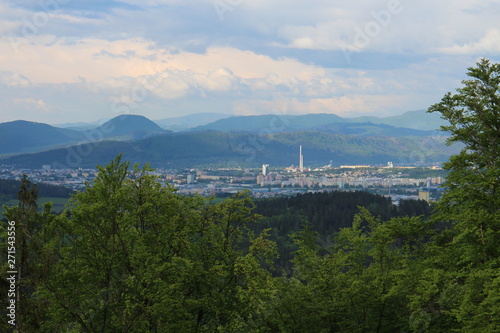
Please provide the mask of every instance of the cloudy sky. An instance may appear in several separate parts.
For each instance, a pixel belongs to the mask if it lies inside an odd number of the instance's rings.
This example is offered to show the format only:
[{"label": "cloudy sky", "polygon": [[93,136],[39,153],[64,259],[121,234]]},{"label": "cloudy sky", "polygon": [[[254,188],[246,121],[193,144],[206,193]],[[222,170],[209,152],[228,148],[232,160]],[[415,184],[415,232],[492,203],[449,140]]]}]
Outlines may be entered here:
[{"label": "cloudy sky", "polygon": [[459,87],[467,69],[483,57],[500,62],[500,0],[384,0],[380,1],[272,0],[0,0],[0,122],[22,119],[54,124],[104,119],[127,113],[144,115],[154,120],[203,112],[231,113],[244,115],[277,113],[282,114],[333,113],[343,116],[373,115],[384,116],[425,108],[439,101],[445,93]]}]

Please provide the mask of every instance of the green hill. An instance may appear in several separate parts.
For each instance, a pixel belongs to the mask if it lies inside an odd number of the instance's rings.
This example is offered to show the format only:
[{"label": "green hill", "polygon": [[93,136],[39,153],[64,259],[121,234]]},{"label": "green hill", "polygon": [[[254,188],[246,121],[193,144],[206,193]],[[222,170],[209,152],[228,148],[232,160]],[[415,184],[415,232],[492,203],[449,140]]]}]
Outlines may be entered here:
[{"label": "green hill", "polygon": [[84,139],[84,135],[77,131],[57,128],[46,124],[19,120],[11,122],[0,123],[0,155],[33,152],[49,149],[59,146],[64,146],[73,144]]},{"label": "green hill", "polygon": [[[390,122],[401,125],[416,124],[430,120],[430,115],[422,111],[414,111],[397,117],[379,118],[372,117],[354,118],[342,118],[333,114],[312,114],[299,116],[283,115],[240,116],[220,119],[210,124],[193,128],[191,132],[179,133],[182,137],[152,139],[156,136],[173,133],[162,128],[146,117],[135,115],[120,115],[91,130],[79,131],[54,127],[46,124],[23,121],[17,121],[0,124],[0,155],[11,155],[47,151],[89,141],[113,140],[118,141],[136,141],[148,138],[152,140],[144,145],[155,145],[162,149],[164,145],[171,148],[167,155],[172,154],[176,156],[177,150],[181,150],[183,156],[178,158],[195,160],[207,152],[218,150],[208,157],[209,163],[235,153],[232,159],[239,160],[242,155],[255,154],[255,150],[261,155],[267,155],[258,140],[265,138],[267,149],[271,151],[275,148],[281,150],[268,155],[284,163],[289,160],[287,149],[278,145],[282,134],[298,132],[318,132],[317,137],[324,137],[321,133],[342,137],[365,137],[376,141],[376,137],[386,137],[379,140],[386,141],[391,137],[398,137],[401,142],[406,140],[410,148],[417,139],[404,139],[404,137],[428,137],[435,136],[436,132],[393,126],[382,122]],[[223,134],[206,136],[209,131],[234,132],[232,136],[227,137],[231,145],[229,152],[217,149],[217,138]],[[141,160],[146,155],[157,156],[161,154],[153,151],[146,152],[139,143],[133,145],[130,156]],[[376,146],[371,155],[383,158]],[[106,143],[101,143],[105,150],[117,150]],[[99,154],[96,144],[92,143],[93,154]],[[241,135],[257,136],[257,142],[255,138],[241,139]],[[58,156],[56,152],[48,152],[44,156]],[[330,158],[342,157],[347,158],[349,153],[338,155]],[[307,134],[303,142],[306,145],[311,134]],[[398,149],[388,155],[400,155]],[[329,147],[337,152],[344,149]],[[271,136],[271,141],[264,137],[266,134]],[[157,140],[166,141],[156,145]],[[60,157],[55,157],[55,161],[60,161]],[[234,140],[241,140],[235,144]],[[187,150],[179,147],[188,147]],[[195,151],[198,155],[192,156]]]},{"label": "green hill", "polygon": [[259,135],[247,133],[209,132],[182,133],[173,135],[161,135],[130,142],[116,142],[108,141],[92,143],[39,153],[14,156],[0,160],[0,164],[12,164],[18,167],[38,168],[42,165],[49,164],[55,167],[94,167],[98,164],[103,165],[119,153],[123,153],[125,159],[140,163],[149,162],[156,167],[230,166],[258,166],[269,163],[278,166],[289,166],[298,162],[298,146],[303,145],[305,166],[321,165],[328,164],[331,160],[335,164],[380,164],[389,161],[407,163],[422,161],[430,162],[443,161],[459,149],[454,146],[450,147],[445,145],[445,137],[402,137],[398,138],[378,137],[361,137],[335,134],[323,132],[306,131],[267,135]]},{"label": "green hill", "polygon": [[159,134],[163,134],[168,132],[161,128],[155,123],[144,116],[134,115],[120,115],[106,122],[92,131],[101,134],[103,138],[119,140],[137,140],[146,137]]},{"label": "green hill", "polygon": [[155,123],[162,127],[164,129],[174,131],[182,131],[214,122],[220,119],[231,117],[231,114],[209,113],[197,113],[184,116],[155,120]]},{"label": "green hill", "polygon": [[[276,133],[300,131],[318,131],[339,134],[362,136],[378,136],[380,135],[394,137],[409,136],[427,136],[436,134],[436,129],[440,127],[436,125],[434,117],[424,112],[417,111],[399,116],[383,118],[371,117],[347,118],[343,118],[333,114],[284,115],[236,116],[218,120],[209,124],[193,128],[192,131],[242,131],[262,133]],[[422,130],[425,126],[426,130]]]},{"label": "green hill", "polygon": [[212,130],[213,131],[259,131],[263,129],[268,129],[274,132],[290,131],[299,130],[303,130],[331,123],[340,122],[344,122],[343,118],[340,117],[333,114],[309,114],[300,116],[288,115],[268,115],[246,116],[235,116],[218,120],[212,123],[194,128],[193,130],[200,131]]},{"label": "green hill", "polygon": [[164,130],[156,124],[145,117],[134,115],[120,115],[110,120],[98,127],[90,130],[78,131],[70,129],[54,127],[43,123],[30,122],[26,121],[16,121],[5,123],[0,123],[0,155],[9,155],[28,153],[33,153],[73,145],[91,140],[97,141],[102,139],[122,141],[137,140],[155,135],[171,133],[171,131]]},{"label": "green hill", "polygon": [[351,122],[370,122],[376,124],[383,124],[398,127],[402,127],[411,129],[427,131],[439,129],[441,125],[446,125],[447,121],[442,119],[437,113],[427,113],[426,110],[417,110],[415,111],[409,111],[397,116],[383,117],[375,117],[371,116],[351,118],[347,118],[345,119]]}]

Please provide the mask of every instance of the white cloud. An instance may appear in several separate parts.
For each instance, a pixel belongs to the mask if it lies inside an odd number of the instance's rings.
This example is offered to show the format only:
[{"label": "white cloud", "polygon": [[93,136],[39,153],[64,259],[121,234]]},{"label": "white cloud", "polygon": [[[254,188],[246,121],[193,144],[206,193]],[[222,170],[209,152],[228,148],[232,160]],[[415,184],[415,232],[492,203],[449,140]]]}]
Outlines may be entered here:
[{"label": "white cloud", "polygon": [[[318,112],[334,112],[342,115],[399,112],[426,107],[459,85],[467,68],[480,56],[494,57],[500,53],[499,0],[467,0],[419,1],[399,0],[403,10],[386,21],[379,17],[380,31],[373,31],[367,43],[356,42],[357,31],[366,31],[388,7],[392,0],[334,2],[327,0],[308,1],[298,0],[262,0],[225,2],[232,6],[221,22],[211,0],[182,1],[178,0],[129,0],[114,2],[72,2],[49,13],[50,20],[28,36],[22,32],[41,9],[36,0],[21,4],[0,0],[0,83],[2,90],[0,97],[6,111],[0,111],[0,121],[10,117],[15,110],[35,117],[43,113],[28,113],[29,108],[53,109],[58,118],[67,116],[69,121],[111,117],[115,104],[122,103],[134,113],[175,115],[175,112],[232,111],[243,113],[262,113],[284,105],[293,113]],[[347,49],[356,53],[351,62],[346,61],[341,51]]]},{"label": "white cloud", "polygon": [[70,14],[62,13],[55,13],[51,14],[51,18],[56,20],[60,20],[66,22],[76,24],[89,24],[87,25],[104,24],[103,19],[92,18],[86,17],[80,14],[85,14],[85,12],[78,12],[76,13],[74,12]]},{"label": "white cloud", "polygon": [[[154,57],[156,53],[150,49],[154,43],[140,39],[131,39],[115,41],[88,39],[73,41],[69,39],[59,39],[55,37],[42,36],[28,42],[22,38],[17,40],[18,52],[6,41],[1,42],[0,47],[7,52],[0,53],[0,70],[9,70],[21,73],[35,83],[62,83],[73,82],[82,77],[90,81],[99,81],[111,77],[129,76],[133,77],[151,73],[159,61],[147,57]],[[118,58],[109,55],[125,55],[129,53],[130,57]]]},{"label": "white cloud", "polygon": [[[169,71],[179,79],[180,72],[193,77],[188,80],[209,90],[220,90],[223,85],[227,91],[230,85],[241,79],[249,79],[264,78],[273,75],[283,81],[294,79],[306,81],[325,76],[325,71],[319,67],[302,63],[296,60],[287,58],[276,59],[249,51],[226,47],[210,47],[205,53],[177,52],[157,47],[154,42],[141,39],[133,39],[110,41],[95,39],[86,39],[74,42],[45,36],[37,39],[38,43],[32,42],[20,46],[20,51],[16,54],[13,49],[0,55],[0,70],[9,70],[14,71],[38,84],[47,83],[57,84],[75,82],[81,78],[91,82],[111,82],[121,85],[117,80],[128,77],[134,78],[155,75],[164,71]],[[4,40],[3,47],[8,50],[8,43]]]},{"label": "white cloud", "polygon": [[306,49],[331,50],[340,50],[348,45],[348,36],[347,32],[355,25],[354,21],[339,18],[337,21],[323,22],[313,26],[309,25],[305,26],[291,25],[285,25],[279,29],[279,35],[289,41],[289,44],[284,46],[293,48]]},{"label": "white cloud", "polygon": [[[291,114],[325,113],[351,117],[375,113],[380,116],[385,116],[391,114],[390,110],[399,107],[403,102],[414,101],[414,96],[388,95],[353,95],[325,98],[313,98],[302,100],[297,98],[281,99],[277,99],[269,101],[262,100],[250,101],[246,100],[237,102],[234,107],[235,113],[241,115],[264,114]],[[411,108],[403,110],[411,110]]]},{"label": "white cloud", "polygon": [[52,112],[54,109],[54,107],[48,104],[44,101],[41,99],[36,100],[36,99],[29,97],[31,98],[17,98],[13,99],[14,104],[18,104],[19,105],[23,108],[28,108],[35,109],[47,112]]},{"label": "white cloud", "polygon": [[476,41],[463,44],[464,45],[454,45],[450,47],[445,47],[440,50],[444,53],[452,54],[469,55],[475,55],[479,54],[486,55],[496,55],[500,53],[500,29],[489,29],[483,37]]},{"label": "white cloud", "polygon": [[[15,28],[19,25],[14,22],[7,21],[3,20],[0,20],[0,35],[6,36],[4,35],[6,35],[11,31],[15,29]],[[1,7],[0,9],[1,11]]]},{"label": "white cloud", "polygon": [[[500,12],[500,0],[457,1],[447,0],[439,2],[427,0],[416,2],[404,0],[393,1],[352,1],[348,3],[331,3],[317,6],[313,3],[306,3],[312,7],[304,15],[305,19],[291,20],[289,15],[280,15],[275,24],[275,44],[288,48],[311,50],[329,50],[333,51],[346,50],[358,52],[377,52],[397,54],[435,54],[445,47],[466,41],[478,40],[486,30],[498,27],[498,16]],[[332,15],[327,16],[317,13],[311,17],[308,13],[317,11],[321,7]],[[400,4],[392,8],[391,3]],[[285,13],[291,9],[284,9]]]},{"label": "white cloud", "polygon": [[6,86],[15,87],[27,87],[31,85],[31,83],[29,79],[19,73],[9,72],[5,71],[5,72],[0,71],[0,83]]},{"label": "white cloud", "polygon": [[319,113],[330,113],[345,116],[353,115],[364,112],[367,108],[363,100],[344,96],[345,97],[331,98],[325,98],[311,99],[304,101],[299,100],[295,98],[287,99],[280,99],[269,101],[242,101],[237,103],[234,109],[237,114],[241,115],[264,114],[276,113],[281,114],[296,114]]}]

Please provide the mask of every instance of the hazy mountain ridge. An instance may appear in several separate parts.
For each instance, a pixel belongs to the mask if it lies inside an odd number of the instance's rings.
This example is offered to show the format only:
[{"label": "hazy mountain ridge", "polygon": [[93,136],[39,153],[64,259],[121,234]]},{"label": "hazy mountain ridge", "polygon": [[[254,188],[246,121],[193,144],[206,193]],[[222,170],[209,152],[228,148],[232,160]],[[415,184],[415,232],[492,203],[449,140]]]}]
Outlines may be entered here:
[{"label": "hazy mountain ridge", "polygon": [[[310,130],[316,130],[342,134],[361,135],[367,136],[374,135],[397,136],[420,136],[435,135],[440,126],[446,124],[438,115],[426,113],[424,110],[407,112],[402,115],[384,118],[370,117],[345,118],[332,114],[283,115],[231,116],[205,125],[192,128],[191,131],[205,131],[209,130],[222,131],[243,131],[256,132],[265,129],[269,129],[276,132],[288,132]],[[353,130],[356,126],[358,130]]]},{"label": "hazy mountain ridge", "polygon": [[437,135],[442,135],[442,133],[435,130],[426,130],[426,131],[408,128],[397,127],[385,124],[377,124],[370,122],[366,122],[364,123],[360,122],[346,123],[340,122],[338,123],[332,123],[311,128],[310,130],[322,131],[331,133],[349,135],[371,137],[377,136],[396,137],[416,136],[421,137]]},{"label": "hazy mountain ridge", "polygon": [[122,141],[136,140],[150,136],[172,133],[159,127],[157,124],[142,116],[130,115],[121,115],[110,120],[98,127],[91,130],[79,131],[66,128],[58,128],[47,124],[24,121],[17,121],[4,123],[0,123],[0,155],[30,153],[38,152],[67,146],[90,141],[104,139]]},{"label": "hazy mountain ridge", "polygon": [[153,121],[164,129],[169,130],[176,132],[184,131],[196,127],[208,124],[218,120],[234,116],[230,114],[210,113],[197,113],[184,116],[168,118]]},{"label": "hazy mountain ridge", "polygon": [[392,126],[426,131],[429,130],[439,130],[441,125],[448,125],[447,121],[443,119],[437,114],[433,113],[429,113],[425,110],[418,110],[414,111],[408,111],[400,115],[384,117],[368,116],[349,118],[344,118],[351,122],[370,122],[376,124],[384,124]]},{"label": "hazy mountain ridge", "polygon": [[[287,131],[294,129],[304,130],[319,126],[335,123],[363,123],[382,124],[397,127],[426,131],[438,130],[441,125],[447,125],[446,121],[441,119],[439,115],[425,112],[427,110],[418,110],[414,111],[408,111],[400,115],[384,117],[370,116],[350,117],[342,117],[332,114],[282,115],[264,115],[242,116],[230,114],[212,113],[199,113],[176,117],[165,118],[152,121],[163,129],[177,132],[189,130],[218,130],[222,131],[237,130],[252,130],[277,126]],[[51,126],[63,128],[68,128],[81,131],[96,128],[101,124],[111,119],[109,119],[86,123],[82,122],[61,124]],[[246,125],[246,128],[239,128]]]},{"label": "hazy mountain ridge", "polygon": [[51,124],[53,127],[69,129],[77,131],[83,131],[95,129],[107,121],[111,120],[109,119],[102,119],[97,121],[91,122],[77,122],[67,123],[55,124]]},{"label": "hazy mountain ridge", "polygon": [[[411,129],[360,121],[368,118],[358,118],[358,122],[330,114],[312,114],[299,116],[286,115],[238,116],[221,119],[189,131],[174,133],[165,130],[146,117],[134,115],[121,115],[110,120],[95,129],[82,132],[57,128],[44,124],[25,122],[0,123],[0,154],[19,154],[46,151],[40,154],[32,154],[0,160],[0,164],[16,164],[38,168],[43,164],[73,165],[81,164],[88,167],[107,163],[114,155],[123,152],[128,159],[138,162],[151,162],[157,165],[174,165],[178,166],[232,164],[257,165],[261,163],[275,163],[283,166],[295,163],[298,145],[304,145],[310,162],[316,164],[327,163],[332,160],[342,163],[380,163],[385,160],[408,161],[417,157],[427,161],[443,161],[458,150],[444,145],[445,138],[442,132]],[[406,113],[400,117],[425,116],[430,115],[421,111]],[[79,144],[83,145],[63,149],[49,150]],[[433,142],[430,148],[425,146],[427,142]],[[90,150],[89,157],[82,153]],[[18,133],[30,133],[23,136]]]},{"label": "hazy mountain ridge", "polygon": [[[125,159],[139,163],[149,162],[155,167],[172,167],[177,168],[207,166],[259,166],[264,163],[279,166],[297,165],[298,159],[298,146],[303,145],[305,165],[324,165],[331,161],[335,164],[380,164],[388,161],[407,163],[422,161],[431,162],[446,160],[450,154],[458,151],[456,147],[445,146],[445,137],[395,138],[379,137],[373,138],[348,136],[322,132],[309,132],[305,131],[262,136],[248,133],[213,132],[200,133],[198,132],[156,136],[136,141],[126,142],[107,141],[38,153],[20,155],[0,160],[0,164],[10,164],[19,167],[38,168],[46,163],[58,167],[94,167],[98,164],[106,164],[111,158],[119,153],[123,153]],[[79,151],[90,152],[81,155]]]},{"label": "hazy mountain ridge", "polygon": [[19,120],[11,122],[0,123],[0,155],[26,153],[39,151],[53,148],[58,146],[62,146],[74,144],[86,138],[82,133],[73,130],[57,128],[46,124],[27,121]]}]

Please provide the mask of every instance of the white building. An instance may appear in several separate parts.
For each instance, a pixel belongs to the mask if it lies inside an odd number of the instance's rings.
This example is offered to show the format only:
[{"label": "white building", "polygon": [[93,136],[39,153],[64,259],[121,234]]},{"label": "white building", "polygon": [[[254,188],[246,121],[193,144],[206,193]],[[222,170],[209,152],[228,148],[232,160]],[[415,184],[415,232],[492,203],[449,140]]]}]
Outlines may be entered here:
[{"label": "white building", "polygon": [[268,174],[269,165],[267,164],[263,164],[262,167],[262,175],[265,176]]}]

